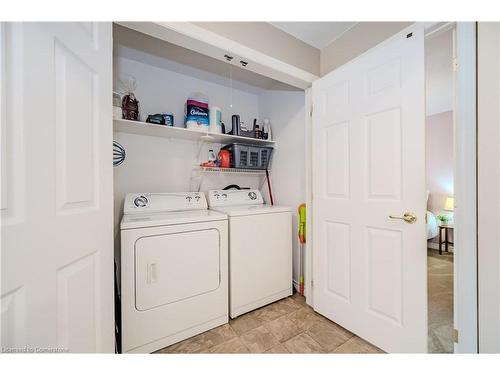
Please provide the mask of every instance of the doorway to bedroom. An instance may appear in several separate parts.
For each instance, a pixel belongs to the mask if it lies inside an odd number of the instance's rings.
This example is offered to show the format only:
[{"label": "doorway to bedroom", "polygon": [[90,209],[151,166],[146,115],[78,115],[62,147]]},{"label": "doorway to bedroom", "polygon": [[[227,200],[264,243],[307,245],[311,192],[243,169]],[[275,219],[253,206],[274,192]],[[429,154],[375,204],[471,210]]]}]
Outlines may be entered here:
[{"label": "doorway to bedroom", "polygon": [[453,216],[454,204],[454,97],[455,26],[450,25],[426,37],[425,46],[426,96],[426,169],[427,213],[426,217],[427,231],[427,274],[428,296],[428,353],[454,353],[454,279],[455,265],[453,240],[455,232]]}]

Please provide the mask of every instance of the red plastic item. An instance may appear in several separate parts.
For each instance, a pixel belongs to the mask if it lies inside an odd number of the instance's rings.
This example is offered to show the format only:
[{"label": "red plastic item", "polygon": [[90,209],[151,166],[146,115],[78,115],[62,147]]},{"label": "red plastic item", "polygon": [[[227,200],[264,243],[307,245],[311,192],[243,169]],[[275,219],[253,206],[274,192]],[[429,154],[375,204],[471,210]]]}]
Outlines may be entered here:
[{"label": "red plastic item", "polygon": [[227,150],[220,150],[218,154],[219,164],[220,167],[223,168],[229,168],[230,166],[230,152]]}]

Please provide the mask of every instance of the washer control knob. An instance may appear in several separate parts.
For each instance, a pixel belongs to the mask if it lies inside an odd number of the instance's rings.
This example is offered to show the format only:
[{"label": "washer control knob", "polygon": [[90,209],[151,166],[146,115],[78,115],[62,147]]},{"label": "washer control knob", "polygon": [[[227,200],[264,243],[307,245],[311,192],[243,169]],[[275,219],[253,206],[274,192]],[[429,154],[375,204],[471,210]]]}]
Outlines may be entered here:
[{"label": "washer control knob", "polygon": [[192,197],[190,196],[186,196],[186,200],[190,203],[192,199]]},{"label": "washer control knob", "polygon": [[198,196],[197,194],[195,197],[196,202],[199,202],[200,198],[199,194]]},{"label": "washer control knob", "polygon": [[222,194],[222,198],[225,199],[227,199],[227,194],[223,193],[225,194]]},{"label": "washer control knob", "polygon": [[144,196],[143,195],[136,197],[134,200],[134,205],[137,207],[146,207],[148,203],[148,199]]},{"label": "washer control knob", "polygon": [[257,194],[254,192],[250,192],[249,191],[248,196],[251,200],[256,200],[257,198]]}]

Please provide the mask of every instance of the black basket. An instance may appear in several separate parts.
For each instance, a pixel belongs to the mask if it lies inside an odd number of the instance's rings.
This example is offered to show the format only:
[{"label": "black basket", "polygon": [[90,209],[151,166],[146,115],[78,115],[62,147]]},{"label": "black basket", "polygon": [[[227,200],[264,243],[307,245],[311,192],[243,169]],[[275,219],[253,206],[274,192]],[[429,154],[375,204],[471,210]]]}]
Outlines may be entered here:
[{"label": "black basket", "polygon": [[231,168],[252,169],[259,169],[263,170],[268,169],[272,154],[273,148],[271,147],[248,145],[236,143],[232,143],[221,148],[230,152],[230,164]]}]

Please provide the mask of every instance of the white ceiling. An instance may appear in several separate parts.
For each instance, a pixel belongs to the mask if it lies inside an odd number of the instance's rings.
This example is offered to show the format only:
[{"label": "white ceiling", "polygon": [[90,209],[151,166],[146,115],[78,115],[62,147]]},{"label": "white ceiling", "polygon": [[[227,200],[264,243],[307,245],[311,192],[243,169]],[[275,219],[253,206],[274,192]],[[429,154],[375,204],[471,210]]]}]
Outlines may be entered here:
[{"label": "white ceiling", "polygon": [[356,24],[356,22],[269,22],[274,26],[304,42],[316,48],[321,49],[325,47],[333,41],[338,38],[347,30]]}]

